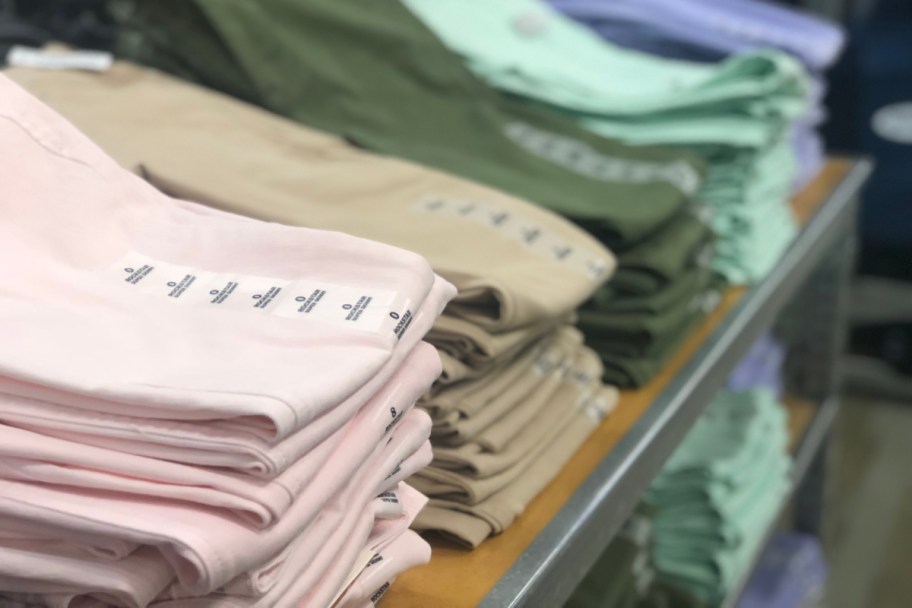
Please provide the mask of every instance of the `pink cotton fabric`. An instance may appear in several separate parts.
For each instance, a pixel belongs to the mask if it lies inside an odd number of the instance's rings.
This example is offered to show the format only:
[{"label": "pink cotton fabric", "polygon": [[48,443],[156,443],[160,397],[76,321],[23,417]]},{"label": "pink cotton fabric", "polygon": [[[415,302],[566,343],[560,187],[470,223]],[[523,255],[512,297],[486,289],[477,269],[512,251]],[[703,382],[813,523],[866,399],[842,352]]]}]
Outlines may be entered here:
[{"label": "pink cotton fabric", "polygon": [[269,526],[285,513],[322,467],[326,465],[343,440],[367,445],[376,444],[395,421],[412,407],[419,397],[427,391],[440,372],[440,362],[435,350],[427,343],[420,343],[385,387],[345,426],[273,480],[259,479],[248,476],[184,465],[123,453],[46,436],[13,427],[0,425],[0,478],[13,479],[179,500],[226,509],[258,527]]},{"label": "pink cotton fabric", "polygon": [[365,568],[347,589],[337,603],[332,605],[336,608],[372,608],[379,600],[395,579],[405,571],[429,562],[431,557],[430,546],[416,533],[410,530],[406,530],[377,555],[378,559]]},{"label": "pink cotton fabric", "polygon": [[[0,268],[0,315],[17,323],[4,325],[4,339],[0,344],[0,377],[92,399],[93,407],[107,407],[121,414],[172,420],[244,420],[282,440],[355,393],[387,363],[398,341],[393,331],[365,332],[334,325],[262,314],[179,305],[136,291],[103,273],[131,250],[159,260],[214,272],[341,285],[369,291],[394,291],[401,305],[396,314],[414,313],[427,296],[436,278],[424,259],[403,250],[336,233],[280,226],[251,220],[217,223],[187,211],[115,164],[67,122],[0,75],[0,159],[6,170],[0,189],[0,257],[18,261]],[[82,345],[87,356],[76,357],[60,344]]]},{"label": "pink cotton fabric", "polygon": [[305,427],[280,442],[273,444],[243,429],[185,421],[148,420],[102,413],[0,394],[0,422],[76,442],[181,463],[228,468],[264,477],[273,477],[283,472],[293,463],[325,441],[354,415],[365,401],[373,395],[401,367],[422,336],[442,310],[451,294],[448,283],[438,282],[414,319],[415,332],[406,334],[390,360],[375,377],[350,398],[328,411]]},{"label": "pink cotton fabric", "polygon": [[[111,604],[137,608],[148,606],[324,606],[354,584],[367,554],[409,545],[407,528],[427,500],[402,482],[432,461],[429,416],[412,406],[442,371],[438,354],[422,340],[456,290],[435,274],[423,258],[407,251],[338,233],[278,225],[215,212],[162,194],[119,166],[63,119],[0,74],[0,161],[5,169],[0,185],[0,259],[15,261],[0,268],[0,590],[55,608],[90,608]],[[221,281],[238,291],[199,290]]]},{"label": "pink cotton fabric", "polygon": [[[347,495],[345,506],[365,504],[382,489],[389,472],[421,447],[423,458],[430,458],[430,446],[425,444],[430,432],[430,418],[420,410],[411,410],[392,431],[392,441],[377,448],[345,444],[293,505],[277,523],[267,530],[257,530],[219,511],[201,506],[159,501],[124,495],[113,498],[104,493],[0,480],[0,514],[21,517],[63,528],[114,536],[133,542],[157,546],[174,569],[184,589],[192,595],[211,593],[243,572],[256,568],[278,553],[310,525],[326,527],[317,517],[329,498],[341,494]],[[321,521],[326,522],[333,518],[327,514]]]},{"label": "pink cotton fabric", "polygon": [[30,541],[50,547],[54,550],[58,549],[72,553],[80,552],[95,558],[107,560],[119,560],[129,555],[139,548],[139,545],[115,538],[89,534],[85,534],[36,523],[28,520],[3,516],[0,520],[0,544],[7,540],[22,541]]}]

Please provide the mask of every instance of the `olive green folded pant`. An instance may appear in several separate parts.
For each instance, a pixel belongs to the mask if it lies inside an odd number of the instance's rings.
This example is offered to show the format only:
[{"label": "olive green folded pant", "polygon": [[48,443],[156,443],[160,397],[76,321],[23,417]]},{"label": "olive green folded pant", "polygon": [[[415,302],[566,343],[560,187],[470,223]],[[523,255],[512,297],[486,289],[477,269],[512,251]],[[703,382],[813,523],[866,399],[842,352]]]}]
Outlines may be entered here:
[{"label": "olive green folded pant", "polygon": [[658,292],[672,282],[689,266],[709,267],[714,259],[713,233],[709,226],[710,218],[706,206],[687,209],[673,218],[645,240],[628,249],[618,251],[618,269],[609,283],[602,287],[596,295],[596,299],[606,299],[615,294],[643,295]]},{"label": "olive green folded pant", "polygon": [[335,0],[161,0],[157,2],[127,2],[120,47],[122,54],[224,91],[377,152],[395,155],[477,180],[559,212],[582,224],[608,245],[633,243],[647,236],[685,206],[699,188],[704,164],[692,153],[646,146],[630,147],[592,133],[570,118],[502,95],[480,81],[400,2],[339,2]]},{"label": "olive green folded pant", "polygon": [[590,302],[579,313],[579,325],[586,337],[586,343],[599,353],[604,367],[603,378],[605,382],[623,388],[642,386],[660,372],[691,332],[721,301],[721,284],[713,272],[704,268],[690,268],[658,293],[641,296],[616,296],[603,302]]}]

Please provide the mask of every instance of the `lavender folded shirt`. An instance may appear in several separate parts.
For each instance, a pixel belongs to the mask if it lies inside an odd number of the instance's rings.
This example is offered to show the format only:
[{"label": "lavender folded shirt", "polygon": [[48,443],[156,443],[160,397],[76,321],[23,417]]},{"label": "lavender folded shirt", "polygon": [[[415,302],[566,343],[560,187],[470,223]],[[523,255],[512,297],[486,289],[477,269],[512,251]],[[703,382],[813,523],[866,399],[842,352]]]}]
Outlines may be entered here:
[{"label": "lavender folded shirt", "polygon": [[740,392],[758,388],[768,388],[774,391],[778,397],[783,394],[782,367],[785,355],[785,349],[768,333],[759,338],[730,375],[727,385],[728,389],[735,392]]},{"label": "lavender folded shirt", "polygon": [[754,0],[596,0],[550,0],[553,6],[570,16],[591,26],[604,37],[624,46],[669,57],[702,61],[718,60],[729,55],[766,47],[781,49],[797,57],[812,71],[821,71],[833,63],[844,45],[846,35],[837,24],[793,9]]}]

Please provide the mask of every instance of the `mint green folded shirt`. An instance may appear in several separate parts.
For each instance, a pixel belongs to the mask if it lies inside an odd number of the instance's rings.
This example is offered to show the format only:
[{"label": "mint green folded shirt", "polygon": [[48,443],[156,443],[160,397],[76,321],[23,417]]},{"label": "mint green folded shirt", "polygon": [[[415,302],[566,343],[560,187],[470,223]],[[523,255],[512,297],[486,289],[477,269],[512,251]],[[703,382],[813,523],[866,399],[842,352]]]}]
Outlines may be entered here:
[{"label": "mint green folded shirt", "polygon": [[684,114],[688,109],[719,105],[721,110],[753,117],[799,115],[807,103],[808,83],[801,64],[783,53],[774,52],[740,55],[719,64],[702,64],[658,58],[612,45],[586,27],[562,15],[540,0],[514,0],[495,2],[484,0],[403,0],[450,48],[462,55],[473,70],[500,88],[582,114],[597,116],[640,116],[646,113]]},{"label": "mint green folded shirt", "polygon": [[790,485],[791,460],[787,452],[788,431],[785,411],[771,391],[760,389],[741,393],[722,392],[692,429],[655,480],[648,493],[648,502],[655,507],[655,562],[661,579],[679,584],[710,603],[717,602],[743,572],[776,514]]}]

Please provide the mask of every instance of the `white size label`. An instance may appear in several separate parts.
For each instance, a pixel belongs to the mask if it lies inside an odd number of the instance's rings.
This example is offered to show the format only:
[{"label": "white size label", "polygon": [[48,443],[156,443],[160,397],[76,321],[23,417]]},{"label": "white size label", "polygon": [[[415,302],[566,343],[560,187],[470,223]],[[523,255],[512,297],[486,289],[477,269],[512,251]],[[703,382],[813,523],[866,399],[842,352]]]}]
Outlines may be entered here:
[{"label": "white size label", "polygon": [[413,315],[408,298],[392,291],[338,284],[306,279],[288,280],[234,273],[219,273],[158,261],[133,251],[107,269],[106,273],[141,292],[160,297],[169,301],[219,309],[267,314],[293,319],[302,319],[341,325],[362,331],[381,333],[395,333],[400,339],[410,325]]},{"label": "white size label", "polygon": [[417,204],[418,211],[475,222],[495,231],[532,252],[553,262],[580,273],[597,282],[604,279],[608,270],[607,262],[591,252],[572,244],[526,218],[516,215],[492,205],[484,203],[433,196],[430,196]]},{"label": "white size label", "polygon": [[36,48],[20,46],[13,46],[9,51],[6,58],[7,64],[11,66],[55,70],[82,70],[100,72],[108,71],[113,64],[113,55],[107,52],[99,51],[81,51],[47,50]]}]

